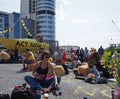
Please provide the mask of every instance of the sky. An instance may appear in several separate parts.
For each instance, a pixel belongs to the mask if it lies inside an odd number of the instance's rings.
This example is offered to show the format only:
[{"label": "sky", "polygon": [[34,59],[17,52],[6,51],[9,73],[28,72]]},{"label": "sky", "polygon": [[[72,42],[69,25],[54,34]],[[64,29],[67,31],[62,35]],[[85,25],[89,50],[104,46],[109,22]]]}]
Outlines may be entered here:
[{"label": "sky", "polygon": [[[104,49],[110,45],[108,44],[115,43],[117,44],[120,43],[120,0],[56,0],[56,40],[58,40],[60,46],[67,45],[72,45],[79,46],[82,48],[86,47],[90,48],[92,47],[99,48],[99,46],[103,46]],[[0,0],[0,11],[10,12],[10,13],[15,11],[16,12],[20,12],[20,0]]]}]

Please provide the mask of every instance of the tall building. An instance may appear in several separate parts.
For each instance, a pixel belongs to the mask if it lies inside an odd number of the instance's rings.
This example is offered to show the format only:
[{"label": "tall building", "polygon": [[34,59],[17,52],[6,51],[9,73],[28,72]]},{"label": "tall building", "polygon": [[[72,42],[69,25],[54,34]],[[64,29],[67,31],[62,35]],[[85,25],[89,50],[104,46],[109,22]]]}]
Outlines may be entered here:
[{"label": "tall building", "polygon": [[21,22],[22,20],[21,27],[21,38],[28,38],[29,34],[33,37],[35,37],[35,26],[34,25],[35,21],[30,19],[22,18]]},{"label": "tall building", "polygon": [[13,38],[17,39],[15,38],[20,38],[20,25],[19,20],[20,14],[15,12],[11,13],[4,12],[0,11],[0,37],[8,38],[15,39]]},{"label": "tall building", "polygon": [[21,6],[20,10],[21,14],[21,18],[23,18],[35,20],[35,0],[21,0]]},{"label": "tall building", "polygon": [[21,18],[32,19],[30,20],[35,20],[35,34],[39,33],[43,36],[43,40],[55,40],[55,0],[21,0]]},{"label": "tall building", "polygon": [[[10,26],[9,33],[9,38],[13,38],[16,39],[20,38],[20,14],[16,12],[14,12],[10,14],[9,17],[9,28]],[[11,20],[12,20],[12,21],[11,22]]]},{"label": "tall building", "polygon": [[9,36],[9,32],[4,30],[7,30],[9,27],[9,13],[4,12],[0,11],[0,37],[4,37],[8,38]]}]

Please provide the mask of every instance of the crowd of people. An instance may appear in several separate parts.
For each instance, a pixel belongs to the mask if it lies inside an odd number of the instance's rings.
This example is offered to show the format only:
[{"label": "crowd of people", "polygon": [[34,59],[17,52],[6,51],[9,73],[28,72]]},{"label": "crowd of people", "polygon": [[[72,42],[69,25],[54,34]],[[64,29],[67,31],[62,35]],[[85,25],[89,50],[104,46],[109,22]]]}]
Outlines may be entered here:
[{"label": "crowd of people", "polygon": [[[20,57],[19,56],[19,52],[17,48],[13,49],[12,49],[5,51],[0,51],[5,53],[2,54],[3,56],[0,61],[0,63],[19,63]],[[21,56],[21,58],[22,58],[22,57]]]},{"label": "crowd of people", "polygon": [[[101,63],[101,59],[103,54],[104,54],[104,50],[102,46],[100,46],[100,48],[98,50],[94,48],[92,48],[89,50],[86,46],[85,49],[78,47],[77,51],[76,49],[75,51],[72,47],[70,51],[69,50],[70,54],[70,61],[73,71],[80,66],[82,66],[83,63],[87,63],[89,68],[90,68],[90,72],[89,73],[88,75],[85,76],[88,76],[87,80],[88,79],[91,78],[91,77],[89,77],[89,74],[91,75],[92,73],[92,78],[93,78],[96,79],[91,83],[98,83],[103,80],[105,81],[110,76],[108,71],[105,67],[104,69],[103,66]],[[57,65],[61,64],[61,65],[66,63],[66,60],[68,63],[67,58],[67,52],[66,54],[65,50],[61,49],[63,50],[59,50],[57,54],[56,56],[55,54],[55,62]],[[93,76],[94,74],[94,77]]]},{"label": "crowd of people", "polygon": [[[78,47],[77,51],[72,48],[71,49],[69,52],[70,52],[70,60],[68,61],[67,55],[68,53],[63,49],[61,49],[56,52],[55,52],[53,56],[50,56],[50,53],[47,51],[43,49],[40,49],[38,53],[33,53],[30,49],[26,49],[26,54],[24,58],[22,60],[23,67],[22,70],[26,70],[28,69],[28,65],[30,64],[34,65],[34,70],[32,71],[32,75],[25,76],[25,81],[30,85],[33,90],[39,85],[42,91],[46,92],[50,92],[51,89],[55,87],[58,87],[59,89],[60,80],[61,82],[61,77],[56,75],[55,71],[53,67],[59,65],[63,66],[64,70],[65,70],[65,74],[68,74],[69,72],[69,67],[67,65],[68,63],[71,64],[73,70],[79,66],[81,66],[81,64],[85,62],[89,64],[88,65],[90,69],[90,73],[92,73],[96,79],[94,83],[98,83],[98,79],[101,77],[100,72],[104,70],[103,69],[100,63],[100,60],[104,52],[104,50],[101,45],[99,49],[98,50],[98,52],[95,48],[91,48],[90,51],[86,46],[85,49]],[[14,61],[12,60],[18,61],[18,50],[17,48],[13,50],[10,50],[9,55],[10,53],[10,59],[12,63]]]}]

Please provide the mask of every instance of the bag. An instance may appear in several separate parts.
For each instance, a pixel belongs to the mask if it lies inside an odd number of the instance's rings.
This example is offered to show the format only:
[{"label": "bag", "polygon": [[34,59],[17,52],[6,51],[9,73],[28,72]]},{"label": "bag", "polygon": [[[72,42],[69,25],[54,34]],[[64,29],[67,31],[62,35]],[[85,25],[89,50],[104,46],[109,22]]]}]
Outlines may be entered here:
[{"label": "bag", "polygon": [[5,94],[1,92],[0,95],[0,99],[10,99],[10,98],[9,94]]},{"label": "bag", "polygon": [[78,69],[78,74],[85,76],[89,73],[90,73],[90,67],[89,69],[88,65],[81,65],[83,66],[79,66]]},{"label": "bag", "polygon": [[15,86],[15,87],[12,91],[11,95],[11,99],[35,99],[35,98],[34,94],[31,93],[30,88],[26,88],[25,86]]},{"label": "bag", "polygon": [[54,68],[56,75],[63,76],[65,75],[65,71],[63,67],[64,66],[58,65],[56,66],[54,66]]}]

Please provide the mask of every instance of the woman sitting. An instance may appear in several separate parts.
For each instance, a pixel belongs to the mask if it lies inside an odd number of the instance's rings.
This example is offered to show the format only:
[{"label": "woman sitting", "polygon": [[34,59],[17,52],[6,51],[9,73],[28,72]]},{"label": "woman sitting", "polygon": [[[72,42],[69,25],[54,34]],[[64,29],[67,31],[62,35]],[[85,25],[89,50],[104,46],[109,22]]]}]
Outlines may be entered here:
[{"label": "woman sitting", "polygon": [[100,83],[99,82],[101,76],[100,73],[97,69],[95,65],[91,65],[90,61],[88,64],[88,65],[90,68],[90,73],[86,76],[89,76],[85,78],[85,82],[91,83],[94,84]]},{"label": "woman sitting", "polygon": [[36,89],[36,88],[38,85],[39,83],[39,87],[40,85],[42,91],[45,92],[50,92],[51,89],[55,87],[59,88],[59,83],[60,85],[61,78],[60,76],[56,76],[53,66],[48,62],[48,60],[50,56],[49,52],[48,51],[44,51],[42,54],[41,59],[41,61],[39,61],[33,65],[35,66],[35,67],[32,73],[32,75],[35,77],[29,76],[25,76],[25,81],[30,85],[32,89]]}]

